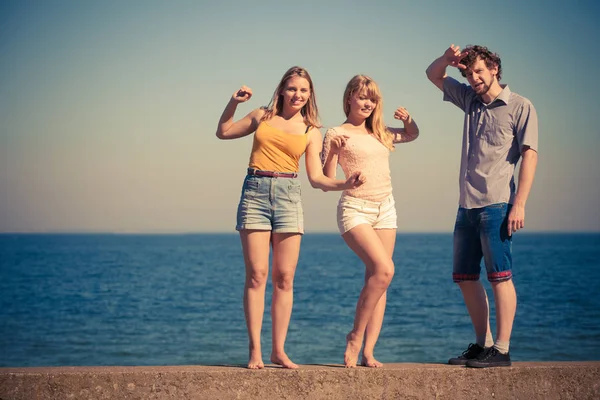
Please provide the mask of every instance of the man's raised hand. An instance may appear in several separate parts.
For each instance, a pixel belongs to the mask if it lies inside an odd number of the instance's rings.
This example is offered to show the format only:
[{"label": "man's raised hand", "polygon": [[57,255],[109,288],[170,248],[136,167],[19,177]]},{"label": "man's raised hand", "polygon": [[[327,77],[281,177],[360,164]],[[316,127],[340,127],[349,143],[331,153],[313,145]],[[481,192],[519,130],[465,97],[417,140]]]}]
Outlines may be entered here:
[{"label": "man's raised hand", "polygon": [[465,51],[461,52],[460,47],[453,44],[451,46],[446,50],[444,54],[444,58],[446,62],[449,66],[455,67],[461,70],[468,68],[463,64],[459,62],[469,53]]}]

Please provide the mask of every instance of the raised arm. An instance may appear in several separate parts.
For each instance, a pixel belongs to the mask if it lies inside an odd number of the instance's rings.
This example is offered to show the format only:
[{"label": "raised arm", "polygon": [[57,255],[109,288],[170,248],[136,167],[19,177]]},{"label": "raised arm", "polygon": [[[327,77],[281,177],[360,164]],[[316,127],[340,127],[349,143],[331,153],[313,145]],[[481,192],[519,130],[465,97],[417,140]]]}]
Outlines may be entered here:
[{"label": "raised arm", "polygon": [[226,140],[239,138],[249,135],[257,129],[260,119],[264,113],[264,110],[260,109],[256,109],[251,112],[241,119],[234,123],[233,118],[238,104],[249,100],[252,96],[252,90],[245,86],[243,86],[234,93],[222,114],[217,127],[216,136],[220,139]]},{"label": "raised arm", "polygon": [[320,132],[317,128],[313,128],[309,133],[309,139],[305,154],[305,161],[308,178],[313,188],[318,188],[324,191],[343,190],[354,188],[361,185],[366,181],[360,173],[356,173],[349,177],[346,181],[340,180],[336,180],[324,175],[321,162],[320,155],[322,148],[322,137]]},{"label": "raised arm", "polygon": [[444,80],[447,76],[446,71],[447,66],[452,66],[462,70],[462,69],[466,69],[466,66],[460,62],[467,54],[467,52],[461,52],[459,46],[452,44],[444,53],[444,54],[433,61],[429,66],[426,71],[427,76],[430,81],[441,90],[443,91]]},{"label": "raised arm", "polygon": [[408,111],[404,107],[400,107],[395,111],[394,118],[402,121],[405,127],[401,128],[387,128],[394,136],[393,143],[405,143],[410,142],[416,139],[419,135],[419,129],[416,123]]}]

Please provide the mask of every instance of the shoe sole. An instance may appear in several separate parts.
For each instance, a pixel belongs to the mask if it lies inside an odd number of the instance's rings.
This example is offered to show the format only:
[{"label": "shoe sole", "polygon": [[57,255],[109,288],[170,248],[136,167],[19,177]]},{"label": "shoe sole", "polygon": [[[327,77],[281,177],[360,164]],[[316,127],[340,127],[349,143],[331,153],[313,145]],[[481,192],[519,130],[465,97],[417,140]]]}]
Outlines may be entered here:
[{"label": "shoe sole", "polygon": [[468,360],[450,359],[448,362],[449,365],[466,365],[466,363],[470,360]]},{"label": "shoe sole", "polygon": [[501,362],[490,364],[492,363],[485,363],[469,362],[465,363],[466,368],[467,367],[474,368],[478,368],[499,367],[508,367],[512,366],[510,361],[507,362]]}]

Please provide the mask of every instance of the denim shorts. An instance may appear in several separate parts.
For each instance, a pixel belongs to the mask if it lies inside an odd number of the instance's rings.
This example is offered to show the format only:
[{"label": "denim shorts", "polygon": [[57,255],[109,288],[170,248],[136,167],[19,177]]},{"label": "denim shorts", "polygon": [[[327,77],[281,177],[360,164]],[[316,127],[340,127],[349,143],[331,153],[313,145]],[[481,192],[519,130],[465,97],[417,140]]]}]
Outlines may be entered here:
[{"label": "denim shorts", "polygon": [[337,222],[339,231],[342,235],[360,224],[367,224],[371,226],[375,229],[397,229],[397,216],[394,198],[391,194],[384,200],[379,202],[364,200],[354,197],[346,195],[342,195],[338,203],[337,212]]},{"label": "denim shorts", "polygon": [[488,282],[498,282],[512,279],[512,237],[508,236],[507,227],[507,220],[511,205],[506,203],[497,203],[485,207],[471,209],[459,208],[457,215],[454,232],[453,282],[472,281],[479,280],[482,257],[486,266]]},{"label": "denim shorts", "polygon": [[279,233],[304,233],[303,218],[303,212],[301,200],[301,188],[299,179],[295,178],[270,177],[251,175],[247,175],[243,184],[240,201],[238,206],[236,230],[267,230]]}]

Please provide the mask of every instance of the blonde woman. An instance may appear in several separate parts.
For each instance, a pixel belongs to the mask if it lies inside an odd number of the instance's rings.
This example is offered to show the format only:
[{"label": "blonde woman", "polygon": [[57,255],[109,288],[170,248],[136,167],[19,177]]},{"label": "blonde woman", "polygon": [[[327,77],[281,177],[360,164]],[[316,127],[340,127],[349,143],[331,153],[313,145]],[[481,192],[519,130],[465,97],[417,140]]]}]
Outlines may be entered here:
[{"label": "blonde woman", "polygon": [[363,182],[362,176],[357,172],[344,181],[331,179],[323,175],[319,155],[322,149],[322,136],[319,130],[318,112],[312,80],[307,71],[299,67],[292,67],[285,73],[277,87],[268,106],[254,110],[240,120],[232,122],[238,104],[248,101],[252,96],[252,90],[244,85],[233,94],[220,119],[216,134],[219,139],[236,139],[255,132],[247,175],[244,182],[238,207],[236,228],[240,235],[246,270],[243,301],[249,339],[249,361],[247,367],[251,369],[264,369],[260,338],[264,309],[264,299],[269,267],[269,250],[272,245],[272,273],[273,289],[271,315],[272,319],[272,343],[271,362],[286,368],[299,368],[286,354],[284,346],[292,311],[293,297],[293,282],[299,254],[301,238],[304,231],[300,182],[297,178],[299,170],[299,159],[304,153],[307,175],[312,186],[324,190],[343,190],[359,187]]},{"label": "blonde woman", "polygon": [[404,143],[414,141],[419,135],[418,127],[407,110],[402,107],[395,110],[394,118],[403,121],[404,128],[390,128],[385,126],[382,117],[383,105],[381,93],[375,81],[364,75],[356,75],[347,85],[343,99],[343,108],[347,119],[342,125],[328,130],[325,137],[322,158],[324,175],[335,178],[338,162],[348,178],[360,170],[366,181],[362,186],[345,190],[339,200],[337,218],[339,231],[347,244],[366,265],[365,282],[358,300],[353,328],[346,338],[347,344],[344,356],[345,366],[351,368],[356,366],[361,348],[363,346],[361,365],[369,367],[382,367],[381,363],[374,358],[374,350],[382,325],[386,303],[386,292],[394,274],[394,264],[392,260],[396,237],[397,219],[389,166],[389,155],[396,143]]}]

